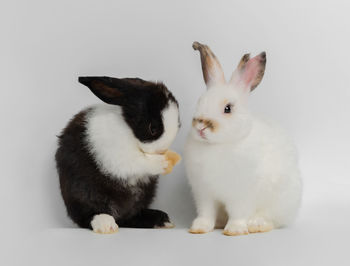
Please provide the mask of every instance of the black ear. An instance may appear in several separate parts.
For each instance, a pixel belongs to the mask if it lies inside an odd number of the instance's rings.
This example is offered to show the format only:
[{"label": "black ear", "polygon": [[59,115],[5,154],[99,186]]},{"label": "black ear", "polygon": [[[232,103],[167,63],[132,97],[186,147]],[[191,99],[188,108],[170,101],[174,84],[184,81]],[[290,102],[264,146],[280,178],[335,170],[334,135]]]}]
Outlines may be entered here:
[{"label": "black ear", "polygon": [[109,104],[121,104],[123,95],[123,90],[125,86],[117,86],[121,84],[119,83],[125,83],[120,79],[108,77],[79,77],[79,82],[84,85],[85,85],[99,98],[103,101]]}]

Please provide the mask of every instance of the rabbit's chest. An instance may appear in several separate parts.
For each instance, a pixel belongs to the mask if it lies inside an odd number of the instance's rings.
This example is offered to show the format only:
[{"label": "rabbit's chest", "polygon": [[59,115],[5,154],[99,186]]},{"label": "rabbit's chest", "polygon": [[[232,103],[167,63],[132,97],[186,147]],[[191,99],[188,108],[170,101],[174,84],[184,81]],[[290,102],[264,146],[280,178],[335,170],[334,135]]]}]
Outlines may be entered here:
[{"label": "rabbit's chest", "polygon": [[195,179],[208,185],[214,189],[224,189],[228,187],[239,187],[243,189],[244,186],[248,187],[253,184],[257,177],[257,155],[251,153],[247,147],[236,147],[220,145],[196,145],[196,147],[189,147],[188,152],[188,157],[191,159],[186,162],[190,177]]}]

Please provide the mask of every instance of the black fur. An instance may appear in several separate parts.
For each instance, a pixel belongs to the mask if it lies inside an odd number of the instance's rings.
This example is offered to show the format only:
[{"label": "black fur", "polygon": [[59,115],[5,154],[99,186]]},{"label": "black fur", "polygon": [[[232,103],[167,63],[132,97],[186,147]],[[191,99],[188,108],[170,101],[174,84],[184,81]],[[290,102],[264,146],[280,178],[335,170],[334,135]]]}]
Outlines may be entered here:
[{"label": "black fur", "polygon": [[79,82],[89,87],[94,94],[106,103],[122,106],[123,114],[125,121],[126,121],[136,137],[143,142],[150,142],[159,138],[162,134],[164,130],[161,115],[161,111],[166,108],[170,101],[178,104],[175,98],[168,90],[164,84],[160,83],[155,83],[136,78],[126,78],[122,79],[107,77],[80,77]]},{"label": "black fur", "polygon": [[[56,154],[56,164],[60,180],[61,193],[67,209],[67,213],[75,223],[84,228],[91,228],[91,221],[94,215],[103,213],[111,215],[115,218],[117,225],[124,227],[134,227],[145,228],[162,227],[169,219],[168,215],[162,211],[147,209],[155,195],[158,176],[150,176],[148,182],[139,181],[136,185],[131,185],[121,178],[108,176],[100,171],[87,147],[86,128],[87,115],[92,109],[86,109],[73,117],[59,137],[58,148]],[[160,137],[163,132],[163,124],[160,115],[162,110],[172,101],[177,104],[176,100],[163,84],[157,84],[139,79],[120,79],[104,77],[86,77],[78,79],[81,83],[88,86],[94,94],[107,103],[121,105],[124,118],[137,138],[144,142],[149,142]]]}]

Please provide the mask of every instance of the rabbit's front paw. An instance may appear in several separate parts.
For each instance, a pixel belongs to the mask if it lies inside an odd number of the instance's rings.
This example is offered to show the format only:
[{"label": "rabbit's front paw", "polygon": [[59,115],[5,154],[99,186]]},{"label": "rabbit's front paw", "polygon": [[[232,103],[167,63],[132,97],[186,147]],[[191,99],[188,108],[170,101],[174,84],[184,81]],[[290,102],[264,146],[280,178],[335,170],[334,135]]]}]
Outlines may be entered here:
[{"label": "rabbit's front paw", "polygon": [[207,218],[201,217],[197,217],[193,222],[191,227],[189,230],[190,233],[195,234],[200,234],[209,233],[207,232],[213,231],[215,224],[216,223]]},{"label": "rabbit's front paw", "polygon": [[272,223],[261,217],[255,217],[248,220],[248,227],[249,233],[253,233],[266,232],[271,231],[273,228],[274,227]]},{"label": "rabbit's front paw", "polygon": [[180,161],[181,161],[181,156],[175,152],[174,152],[170,150],[168,150],[165,154],[166,157],[169,163],[169,167],[167,169],[166,174],[171,172],[173,167]]},{"label": "rabbit's front paw", "polygon": [[111,216],[107,214],[100,214],[94,216],[91,222],[91,226],[93,230],[95,233],[106,234],[116,233],[118,230],[118,225],[115,223],[115,219]]},{"label": "rabbit's front paw", "polygon": [[164,154],[147,154],[147,156],[151,164],[152,169],[151,170],[151,174],[157,175],[161,174],[165,174],[169,172],[169,168],[171,173],[172,165],[171,163]]},{"label": "rabbit's front paw", "polygon": [[249,233],[246,221],[242,220],[236,220],[232,221],[229,221],[226,225],[223,232],[224,235],[231,236],[245,235]]}]

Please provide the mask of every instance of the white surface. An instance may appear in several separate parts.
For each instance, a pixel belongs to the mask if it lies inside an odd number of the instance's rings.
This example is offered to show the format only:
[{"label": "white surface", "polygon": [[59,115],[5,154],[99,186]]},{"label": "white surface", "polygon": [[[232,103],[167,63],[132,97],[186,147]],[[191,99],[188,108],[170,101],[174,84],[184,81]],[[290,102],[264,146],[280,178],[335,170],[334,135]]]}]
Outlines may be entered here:
[{"label": "white surface", "polygon": [[[341,202],[349,198],[327,204],[315,204],[302,211],[301,216],[296,225],[290,228],[259,234],[251,234],[247,236],[229,237],[222,235],[220,229],[205,235],[195,235],[187,233],[186,229],[181,228],[169,229],[129,229],[121,228],[118,233],[110,235],[99,235],[83,229],[49,229],[26,238],[17,244],[17,252],[9,257],[8,262],[18,265],[152,265],[242,265],[280,265],[291,266],[298,265],[302,266],[319,265],[349,265],[350,261],[348,255],[348,240],[350,233],[348,207]],[[340,217],[339,213],[344,213]]]},{"label": "white surface", "polygon": [[[176,264],[178,259],[194,264],[200,261],[254,265],[254,261],[268,265],[280,265],[297,261],[306,265],[349,265],[346,247],[350,236],[348,226],[350,207],[350,173],[349,72],[350,22],[348,1],[301,1],[173,1],[4,1],[0,2],[0,70],[1,76],[0,107],[1,135],[0,142],[1,176],[0,180],[1,234],[0,243],[6,260],[36,261],[48,259],[53,262],[82,261],[117,264],[126,263],[126,259],[137,260],[167,260]],[[78,75],[107,75],[119,77],[136,76],[153,80],[163,80],[180,102],[182,127],[173,146],[174,151],[182,153],[184,141],[189,128],[195,102],[205,87],[202,78],[198,54],[191,49],[194,39],[209,44],[221,61],[226,74],[231,73],[241,56],[248,51],[254,54],[266,49],[268,62],[265,77],[251,97],[251,105],[254,110],[275,120],[288,129],[298,145],[305,186],[303,210],[295,227],[262,235],[228,239],[216,233],[205,236],[193,236],[186,233],[185,229],[168,231],[121,230],[120,234],[104,237],[73,229],[59,229],[73,226],[66,216],[61,198],[53,159],[57,135],[73,114],[88,105],[99,101],[86,88],[77,82]],[[188,227],[195,214],[182,163],[172,174],[161,179],[155,206],[168,212],[178,228]]]}]

